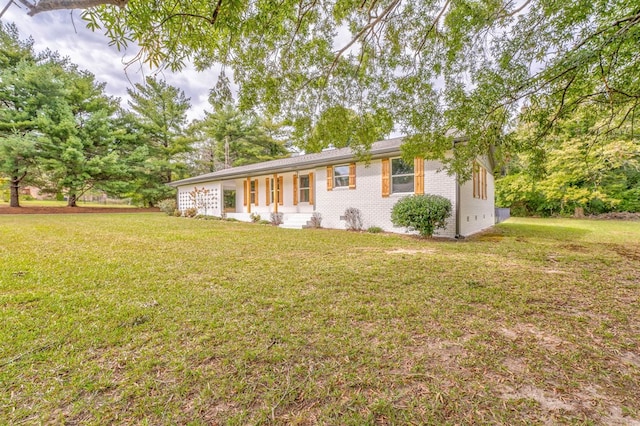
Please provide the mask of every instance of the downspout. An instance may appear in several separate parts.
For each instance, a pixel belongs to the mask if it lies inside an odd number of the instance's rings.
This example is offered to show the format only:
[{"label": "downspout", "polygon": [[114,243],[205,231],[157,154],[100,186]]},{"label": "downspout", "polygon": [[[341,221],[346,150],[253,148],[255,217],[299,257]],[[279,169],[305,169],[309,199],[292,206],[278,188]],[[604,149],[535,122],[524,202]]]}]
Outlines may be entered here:
[{"label": "downspout", "polygon": [[455,237],[456,239],[460,239],[464,238],[460,233],[461,214],[460,203],[460,186],[459,179],[456,173],[456,192],[455,196],[456,200],[456,212]]}]

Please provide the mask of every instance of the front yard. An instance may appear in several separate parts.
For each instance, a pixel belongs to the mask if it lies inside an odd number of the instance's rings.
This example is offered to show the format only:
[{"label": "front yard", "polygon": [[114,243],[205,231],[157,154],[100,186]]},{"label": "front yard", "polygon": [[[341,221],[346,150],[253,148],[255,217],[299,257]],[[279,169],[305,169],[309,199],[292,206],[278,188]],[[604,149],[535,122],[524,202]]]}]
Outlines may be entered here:
[{"label": "front yard", "polygon": [[386,234],[363,234],[325,230],[287,230],[264,225],[173,218],[158,214],[0,216],[0,423],[141,424],[533,424],[537,423],[640,424],[640,222],[512,219],[489,233],[464,241],[433,241]]}]

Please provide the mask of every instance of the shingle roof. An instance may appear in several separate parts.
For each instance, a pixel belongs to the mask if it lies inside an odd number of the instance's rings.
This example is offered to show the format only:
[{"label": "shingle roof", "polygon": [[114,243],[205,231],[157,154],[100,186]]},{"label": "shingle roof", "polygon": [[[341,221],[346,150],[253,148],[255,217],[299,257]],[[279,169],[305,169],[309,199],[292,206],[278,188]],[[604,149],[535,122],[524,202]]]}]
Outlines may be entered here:
[{"label": "shingle roof", "polygon": [[[235,167],[177,181],[172,182],[168,185],[176,187],[183,185],[223,179],[229,179],[244,176],[248,176],[261,174],[269,172],[277,173],[331,164],[340,161],[352,160],[356,155],[350,147],[345,148],[325,150],[319,153],[301,155],[242,166]],[[403,138],[399,137],[373,143],[368,153],[373,159],[377,156],[399,153]]]}]

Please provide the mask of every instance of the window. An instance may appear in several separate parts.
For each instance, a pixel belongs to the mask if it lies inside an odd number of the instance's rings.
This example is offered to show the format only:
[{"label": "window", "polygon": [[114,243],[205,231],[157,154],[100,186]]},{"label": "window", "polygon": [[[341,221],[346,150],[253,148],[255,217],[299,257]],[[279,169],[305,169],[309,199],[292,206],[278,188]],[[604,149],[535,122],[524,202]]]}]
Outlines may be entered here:
[{"label": "window", "polygon": [[270,204],[276,201],[276,197],[275,186],[273,182],[275,181],[275,179],[271,179],[271,184],[270,182],[271,188],[271,199],[270,197],[271,203],[268,204]]},{"label": "window", "polygon": [[473,196],[474,198],[486,200],[487,198],[487,170],[477,162],[474,162],[473,167]]},{"label": "window", "polygon": [[414,192],[414,165],[405,163],[401,158],[391,159],[391,193],[407,193]]},{"label": "window", "polygon": [[350,169],[349,165],[341,165],[333,167],[333,177],[334,187],[349,187],[349,175]]},{"label": "window", "polygon": [[250,203],[257,205],[257,180],[252,180],[250,183]]},{"label": "window", "polygon": [[[275,203],[276,199],[278,204],[283,205],[283,176],[278,176],[276,181],[276,178],[271,179],[270,182],[271,197],[270,198],[271,202]],[[276,196],[276,188],[277,190],[277,199]]]},{"label": "window", "polygon": [[236,191],[234,190],[230,190],[224,189],[223,191],[224,207],[224,211],[227,212],[235,212],[236,204]]},{"label": "window", "polygon": [[302,202],[309,202],[310,198],[310,184],[309,175],[303,175],[299,176],[299,201]]}]

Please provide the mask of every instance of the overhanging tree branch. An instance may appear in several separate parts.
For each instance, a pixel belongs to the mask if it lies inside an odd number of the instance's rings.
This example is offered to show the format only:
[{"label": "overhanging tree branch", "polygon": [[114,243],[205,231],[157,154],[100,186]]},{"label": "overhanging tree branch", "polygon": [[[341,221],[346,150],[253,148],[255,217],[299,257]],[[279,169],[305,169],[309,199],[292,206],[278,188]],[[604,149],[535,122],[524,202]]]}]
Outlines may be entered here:
[{"label": "overhanging tree branch", "polygon": [[56,10],[71,9],[85,9],[105,5],[112,5],[120,7],[125,7],[129,0],[41,0],[36,3],[32,3],[26,0],[17,0],[28,8],[28,15],[33,16],[39,13]]}]

